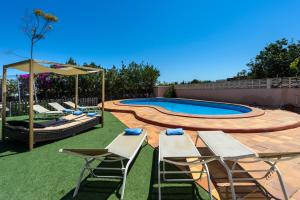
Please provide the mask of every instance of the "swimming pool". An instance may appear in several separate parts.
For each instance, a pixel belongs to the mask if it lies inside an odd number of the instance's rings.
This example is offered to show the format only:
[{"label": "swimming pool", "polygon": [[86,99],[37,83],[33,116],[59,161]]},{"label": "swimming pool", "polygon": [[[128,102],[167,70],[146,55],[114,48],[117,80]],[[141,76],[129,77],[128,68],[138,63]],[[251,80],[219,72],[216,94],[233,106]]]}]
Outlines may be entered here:
[{"label": "swimming pool", "polygon": [[187,114],[204,115],[227,115],[242,114],[247,113],[253,111],[249,108],[244,106],[214,102],[201,101],[195,100],[178,99],[160,98],[144,98],[140,99],[130,99],[121,101],[122,104],[137,105],[158,106],[163,108],[169,111],[174,112]]}]

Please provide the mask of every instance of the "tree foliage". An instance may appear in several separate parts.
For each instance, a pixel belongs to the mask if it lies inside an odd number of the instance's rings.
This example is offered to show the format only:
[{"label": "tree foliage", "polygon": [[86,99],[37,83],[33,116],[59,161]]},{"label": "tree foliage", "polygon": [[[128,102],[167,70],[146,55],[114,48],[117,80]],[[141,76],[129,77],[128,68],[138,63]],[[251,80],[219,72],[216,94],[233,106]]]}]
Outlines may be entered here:
[{"label": "tree foliage", "polygon": [[243,69],[243,70],[237,73],[237,75],[231,78],[227,78],[227,81],[236,80],[242,80],[250,78],[249,76],[249,72],[248,74],[247,70]]},{"label": "tree foliage", "polygon": [[300,57],[296,58],[290,65],[290,70],[293,72],[291,73],[296,73],[298,76],[298,74],[300,67]]},{"label": "tree foliage", "polygon": [[[105,82],[106,98],[107,100],[139,97],[149,97],[153,95],[153,87],[157,82],[160,72],[153,65],[149,64],[131,62],[127,65],[123,63],[119,68],[115,66],[109,69],[105,69]],[[70,98],[74,97],[75,91],[75,76],[64,76],[48,73],[42,73],[35,76],[38,99]],[[98,74],[79,75],[79,93],[80,97],[99,97],[102,84],[101,76]],[[28,93],[28,75],[18,76],[21,83],[22,98],[24,98]],[[92,62],[90,64],[84,63],[83,66],[103,69],[103,67]],[[71,58],[65,63],[75,65],[77,64],[73,58]],[[58,66],[50,66],[53,67],[60,67]]]},{"label": "tree foliage", "polygon": [[157,80],[160,74],[159,70],[154,67],[154,66],[150,64],[146,64],[142,63],[138,64],[134,62],[132,62],[127,65],[126,66],[123,62],[120,68],[114,66],[110,69],[106,69],[106,90],[107,98],[110,99],[128,98],[137,97],[148,97],[152,95],[153,91],[153,87],[157,82]]},{"label": "tree foliage", "polygon": [[36,43],[40,40],[45,38],[46,33],[53,29],[52,24],[58,21],[58,18],[54,15],[47,13],[40,9],[35,9],[32,14],[24,17],[24,20],[23,31],[30,40],[30,57],[32,60],[33,54],[33,48]]},{"label": "tree foliage", "polygon": [[169,89],[165,91],[166,92],[162,95],[166,98],[176,98],[177,97],[174,85],[171,85]]},{"label": "tree foliage", "polygon": [[247,65],[249,69],[248,77],[253,78],[265,78],[282,77],[295,76],[299,68],[300,48],[300,41],[295,42],[291,41],[290,43],[287,39],[281,39],[267,45],[255,58],[255,59],[250,61]]}]

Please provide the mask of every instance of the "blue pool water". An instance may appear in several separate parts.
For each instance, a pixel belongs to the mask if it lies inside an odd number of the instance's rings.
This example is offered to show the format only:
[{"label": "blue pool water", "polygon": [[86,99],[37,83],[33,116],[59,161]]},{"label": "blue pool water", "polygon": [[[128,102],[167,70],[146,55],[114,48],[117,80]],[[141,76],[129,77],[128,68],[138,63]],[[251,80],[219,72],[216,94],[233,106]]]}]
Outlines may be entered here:
[{"label": "blue pool water", "polygon": [[221,115],[240,114],[247,113],[251,111],[251,109],[243,106],[229,104],[209,102],[203,101],[199,101],[179,99],[159,98],[145,98],[141,99],[134,99],[124,100],[120,102],[124,104],[137,105],[148,105],[159,106],[167,110],[174,112],[189,114],[208,115]]}]

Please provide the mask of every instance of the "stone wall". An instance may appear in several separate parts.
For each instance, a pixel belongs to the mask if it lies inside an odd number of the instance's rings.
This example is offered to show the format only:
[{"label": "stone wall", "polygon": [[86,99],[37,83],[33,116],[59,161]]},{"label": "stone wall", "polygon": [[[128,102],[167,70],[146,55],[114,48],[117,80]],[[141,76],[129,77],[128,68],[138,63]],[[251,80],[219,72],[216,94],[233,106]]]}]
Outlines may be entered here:
[{"label": "stone wall", "polygon": [[163,97],[165,92],[172,86],[156,86],[153,88],[154,92],[154,97]]}]

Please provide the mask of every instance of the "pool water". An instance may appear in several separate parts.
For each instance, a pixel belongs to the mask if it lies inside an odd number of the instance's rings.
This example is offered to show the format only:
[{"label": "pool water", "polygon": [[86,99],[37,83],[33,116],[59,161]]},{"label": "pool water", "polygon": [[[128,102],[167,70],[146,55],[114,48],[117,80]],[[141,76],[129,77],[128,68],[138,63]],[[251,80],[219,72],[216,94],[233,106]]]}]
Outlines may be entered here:
[{"label": "pool water", "polygon": [[213,102],[202,101],[190,100],[181,99],[161,98],[144,98],[140,99],[130,99],[121,101],[121,103],[125,104],[136,105],[142,105],[159,106],[163,108],[172,112],[184,113],[186,114],[207,115],[225,115],[240,114],[247,113],[251,111],[251,109],[247,107],[238,105],[228,104]]}]

